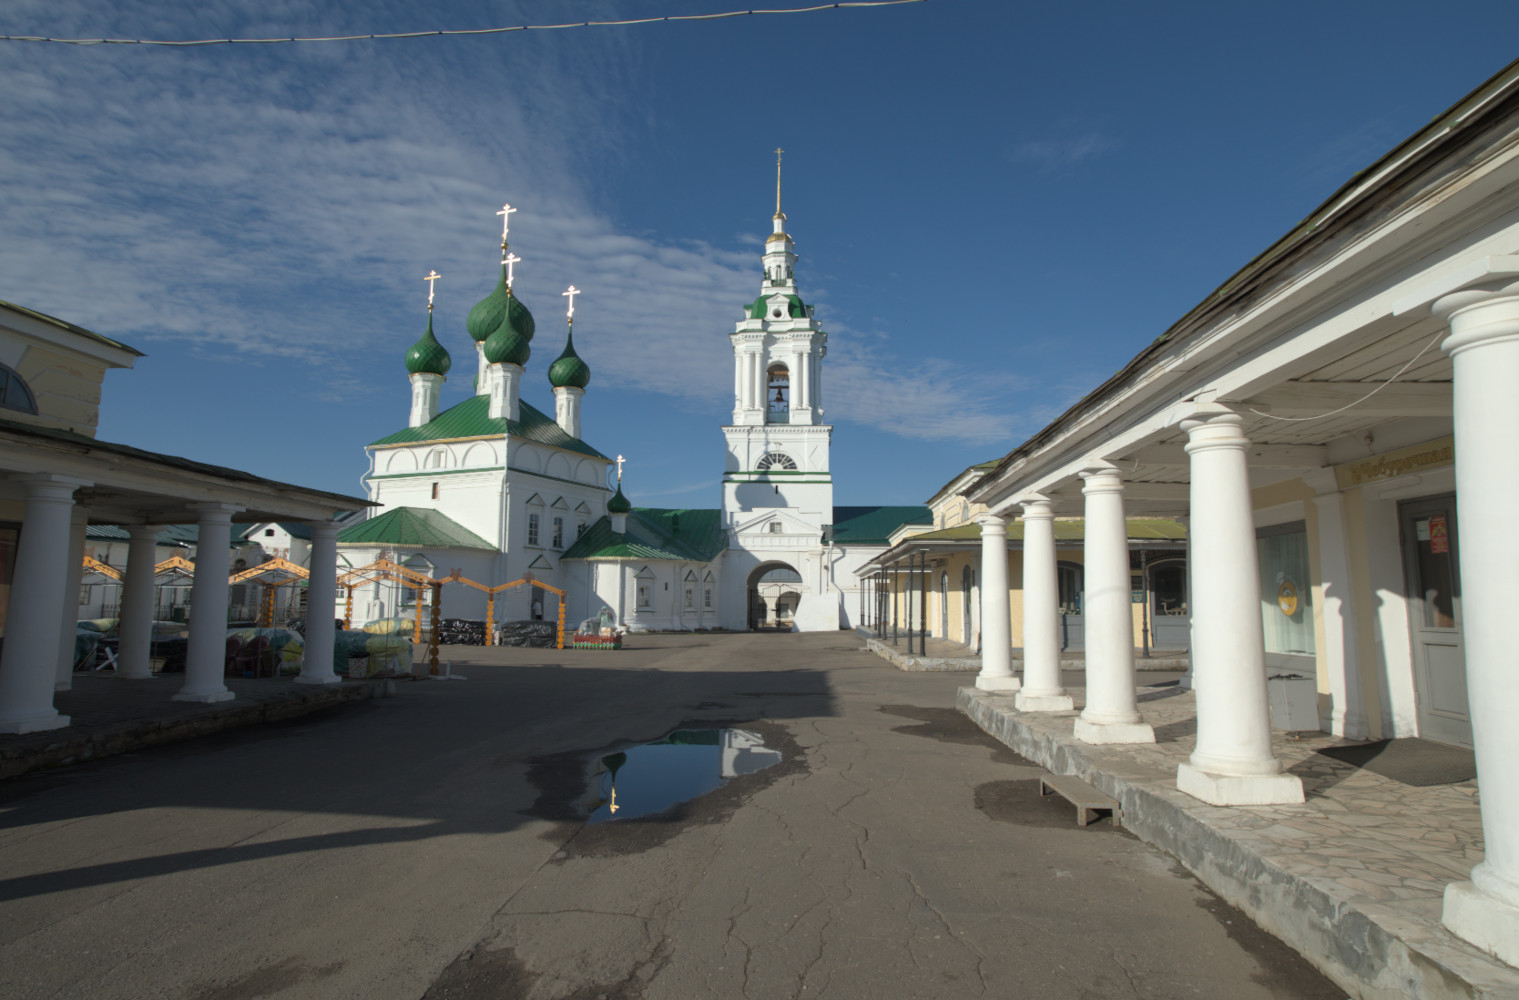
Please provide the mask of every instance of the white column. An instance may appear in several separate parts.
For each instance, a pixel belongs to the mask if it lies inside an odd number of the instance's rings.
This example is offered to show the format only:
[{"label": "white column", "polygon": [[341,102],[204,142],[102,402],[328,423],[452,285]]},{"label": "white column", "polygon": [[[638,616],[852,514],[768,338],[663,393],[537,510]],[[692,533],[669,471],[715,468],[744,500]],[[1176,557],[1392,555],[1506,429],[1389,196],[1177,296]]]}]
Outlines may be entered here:
[{"label": "white column", "polygon": [[296,681],[302,684],[338,684],[341,680],[334,671],[335,613],[337,561],[336,538],[339,527],[332,521],[307,522],[312,534],[309,567],[306,626],[302,669]]},{"label": "white column", "polygon": [[158,529],[157,525],[133,525],[128,528],[130,536],[126,569],[123,582],[120,615],[118,660],[116,674],[119,679],[151,679],[151,638],[155,589],[154,570]]},{"label": "white column", "polygon": [[224,684],[230,557],[230,517],[239,507],[226,504],[207,503],[192,505],[191,509],[199,513],[198,534],[187,647],[186,677],[183,687],[172,698],[177,701],[216,702],[233,699],[234,695]]},{"label": "white column", "polygon": [[[16,555],[11,592],[6,616],[7,631],[0,660],[0,733],[18,734],[67,727],[70,717],[59,714],[53,706],[60,623],[64,610],[58,601],[67,581],[73,494],[84,483],[60,477],[42,475],[22,478],[26,493],[26,507]],[[69,604],[69,611],[77,601],[77,595]]]},{"label": "white column", "polygon": [[62,605],[63,613],[60,625],[60,636],[55,683],[55,691],[66,691],[72,689],[74,658],[80,593],[82,588],[83,564],[87,525],[87,512],[76,504],[71,513],[70,538],[67,559],[68,572],[63,592]]},{"label": "white column", "polygon": [[1471,880],[1446,886],[1443,922],[1455,933],[1511,965],[1519,966],[1519,725],[1519,672],[1515,672],[1513,617],[1519,601],[1519,532],[1515,531],[1515,497],[1519,495],[1519,468],[1513,456],[1513,432],[1519,421],[1519,301],[1519,294],[1512,288],[1505,294],[1458,293],[1436,303],[1435,312],[1447,315],[1452,333],[1443,346],[1453,361],[1458,553],[1462,590],[1462,624],[1466,675],[1479,786],[1485,860],[1472,869]]},{"label": "white column", "polygon": [[1350,558],[1344,494],[1338,490],[1334,470],[1326,468],[1304,475],[1303,481],[1320,492],[1314,499],[1317,515],[1321,586],[1320,604],[1325,642],[1321,656],[1327,674],[1331,701],[1329,729],[1333,734],[1353,739],[1364,739],[1368,733],[1361,683],[1355,601],[1351,592]]},{"label": "white column", "polygon": [[1020,500],[1024,527],[1023,552],[1023,688],[1015,695],[1015,707],[1020,711],[1065,711],[1074,709],[1073,699],[1063,689],[1060,659],[1057,561],[1054,534],[1052,504],[1045,496],[1031,495]]},{"label": "white column", "polygon": [[1152,727],[1141,719],[1136,699],[1128,541],[1121,478],[1115,466],[1103,461],[1092,461],[1080,475],[1085,480],[1084,571],[1084,597],[1083,608],[1086,642],[1086,706],[1074,725],[1074,737],[1093,744],[1156,742]]},{"label": "white column", "polygon": [[1213,805],[1259,805],[1303,802],[1301,779],[1283,772],[1272,752],[1256,544],[1246,452],[1250,442],[1241,431],[1243,417],[1223,405],[1203,404],[1181,426],[1189,434],[1191,547],[1193,555],[1191,620],[1198,738],[1189,761],[1178,765],[1177,789]]},{"label": "white column", "polygon": [[1021,685],[1019,679],[1012,674],[1011,653],[1008,563],[1006,520],[994,514],[984,513],[973,518],[981,527],[982,604],[983,634],[982,668],[974,684],[978,689],[1006,693],[1017,692]]}]

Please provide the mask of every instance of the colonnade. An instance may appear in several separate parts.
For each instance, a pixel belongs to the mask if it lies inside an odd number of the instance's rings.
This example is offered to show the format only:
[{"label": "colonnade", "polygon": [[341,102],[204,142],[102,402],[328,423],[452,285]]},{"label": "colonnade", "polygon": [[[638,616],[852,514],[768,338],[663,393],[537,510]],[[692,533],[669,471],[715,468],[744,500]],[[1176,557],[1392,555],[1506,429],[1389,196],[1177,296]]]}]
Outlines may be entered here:
[{"label": "colonnade", "polygon": [[[1223,404],[1199,404],[1183,422],[1191,468],[1192,655],[1199,733],[1193,755],[1178,767],[1177,788],[1214,805],[1255,805],[1303,802],[1302,781],[1283,772],[1271,749],[1257,559],[1242,416]],[[1092,744],[1153,743],[1156,735],[1137,704],[1124,486],[1119,468],[1095,457],[1083,467],[1086,664],[1086,705],[1072,727],[1076,739]],[[984,690],[1016,691],[1014,708],[1027,712],[1069,711],[1073,704],[1061,685],[1058,632],[1059,612],[1052,501],[1045,495],[1030,492],[1015,499],[1024,520],[1024,677],[1021,685],[1011,672],[1005,521],[994,513],[979,517],[983,532],[983,668],[975,684]]]},{"label": "colonnade", "polygon": [[[59,680],[57,663],[72,660],[77,587],[70,572],[83,558],[71,555],[75,547],[76,491],[92,483],[59,476],[25,476],[25,511],[6,616],[6,635],[0,659],[0,733],[23,733],[63,728],[71,722],[53,706],[55,690],[68,688],[68,679]],[[195,504],[199,533],[184,681],[174,700],[217,703],[235,697],[224,683],[232,515],[244,509],[232,504]],[[117,678],[135,681],[156,679],[149,666],[152,629],[156,525],[131,525],[122,596]],[[333,667],[337,524],[325,520],[310,522],[312,542],[304,664],[297,682],[311,684],[339,683]]]},{"label": "colonnade", "polygon": [[[1484,859],[1466,880],[1446,885],[1442,921],[1452,932],[1509,963],[1519,965],[1519,729],[1519,673],[1513,669],[1511,618],[1519,600],[1519,531],[1514,530],[1513,498],[1519,494],[1519,463],[1513,461],[1511,435],[1519,420],[1519,282],[1508,277],[1450,292],[1431,305],[1451,328],[1443,349],[1451,357],[1465,675],[1479,783]],[[1284,772],[1271,747],[1258,565],[1243,413],[1227,404],[1194,403],[1180,421],[1189,458],[1191,637],[1197,732],[1193,753],[1178,767],[1176,788],[1213,805],[1271,805],[1303,802],[1301,779]],[[1088,706],[1073,726],[1073,737],[1091,743],[1153,741],[1135,705],[1127,559],[1123,559],[1123,482],[1118,468],[1095,459],[1084,470]],[[1069,709],[1070,703],[1047,700],[1059,687],[1055,569],[1049,498],[1029,492],[1014,499],[1024,518],[1025,674],[1014,706],[1025,713]],[[1005,522],[991,513],[979,519],[983,532],[983,627],[987,640],[979,688],[1004,691],[1017,684],[1008,667]],[[1336,733],[1364,735],[1366,719],[1354,673],[1356,615],[1370,613],[1341,598],[1326,610],[1326,662],[1346,669],[1329,680],[1334,699],[1331,726]],[[1351,555],[1342,542],[1343,500],[1325,470],[1303,477],[1316,492],[1326,545],[1321,572],[1326,580],[1348,579]]]}]

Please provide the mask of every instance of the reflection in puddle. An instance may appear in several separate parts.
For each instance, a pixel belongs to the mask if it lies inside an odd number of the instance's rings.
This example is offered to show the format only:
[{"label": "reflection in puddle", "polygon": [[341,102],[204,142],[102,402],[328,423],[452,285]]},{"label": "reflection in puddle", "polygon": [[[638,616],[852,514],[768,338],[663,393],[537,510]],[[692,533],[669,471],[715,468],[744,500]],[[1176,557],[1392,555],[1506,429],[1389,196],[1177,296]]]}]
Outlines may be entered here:
[{"label": "reflection in puddle", "polygon": [[737,729],[712,729],[708,730],[676,730],[660,740],[602,757],[595,763],[590,777],[591,796],[584,804],[591,824],[654,814],[713,791],[735,776],[753,773],[781,762],[781,752],[766,748],[759,733]]}]

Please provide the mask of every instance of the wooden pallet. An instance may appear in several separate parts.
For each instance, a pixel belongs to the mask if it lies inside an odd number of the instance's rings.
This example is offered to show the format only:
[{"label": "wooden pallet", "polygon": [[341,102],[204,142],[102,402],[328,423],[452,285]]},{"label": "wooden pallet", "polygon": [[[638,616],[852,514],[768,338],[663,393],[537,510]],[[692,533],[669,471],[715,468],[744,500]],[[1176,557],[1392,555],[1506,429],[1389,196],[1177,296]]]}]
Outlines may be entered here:
[{"label": "wooden pallet", "polygon": [[1068,775],[1045,775],[1040,778],[1040,796],[1054,792],[1058,793],[1076,807],[1078,825],[1085,826],[1098,817],[1098,813],[1105,812],[1111,815],[1114,826],[1121,826],[1121,810],[1116,800],[1076,777]]}]

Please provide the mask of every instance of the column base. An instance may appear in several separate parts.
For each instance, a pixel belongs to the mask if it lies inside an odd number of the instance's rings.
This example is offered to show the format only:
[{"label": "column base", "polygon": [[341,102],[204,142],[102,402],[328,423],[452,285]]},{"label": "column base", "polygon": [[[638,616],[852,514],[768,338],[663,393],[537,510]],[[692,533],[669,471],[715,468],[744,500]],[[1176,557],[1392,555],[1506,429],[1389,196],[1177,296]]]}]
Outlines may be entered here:
[{"label": "column base", "polygon": [[1025,691],[1020,691],[1016,694],[1014,703],[1016,711],[1025,712],[1054,712],[1074,710],[1074,703],[1072,697],[1066,694],[1054,695],[1041,695],[1031,694]]},{"label": "column base", "polygon": [[294,682],[298,684],[315,685],[334,685],[342,683],[342,678],[334,674],[310,676],[301,673],[294,678]]},{"label": "column base", "polygon": [[235,693],[230,690],[224,688],[219,691],[205,691],[195,692],[182,690],[173,695],[171,700],[176,701],[203,703],[213,703],[231,700],[235,698]]},{"label": "column base", "polygon": [[1452,933],[1510,965],[1519,967],[1519,909],[1484,892],[1469,881],[1449,883],[1445,888],[1442,921]]},{"label": "column base", "polygon": [[1077,740],[1090,744],[1127,744],[1156,743],[1153,727],[1149,724],[1141,722],[1133,723],[1097,723],[1078,717],[1075,721],[1073,734]]},{"label": "column base", "polygon": [[1294,775],[1283,773],[1247,776],[1225,775],[1202,771],[1187,761],[1178,766],[1176,786],[1178,790],[1211,805],[1226,806],[1253,805],[1297,804],[1305,802],[1301,779]]},{"label": "column base", "polygon": [[123,674],[118,671],[115,676],[119,680],[141,681],[148,680],[155,680],[159,676],[152,673],[134,674]]},{"label": "column base", "polygon": [[974,686],[978,689],[991,692],[1004,693],[1018,692],[1022,686],[1020,678],[1014,675],[995,676],[989,677],[983,674],[977,676]]},{"label": "column base", "polygon": [[24,734],[34,732],[48,731],[70,726],[70,717],[53,711],[51,714],[34,716],[29,718],[0,720],[0,733],[9,734]]}]

